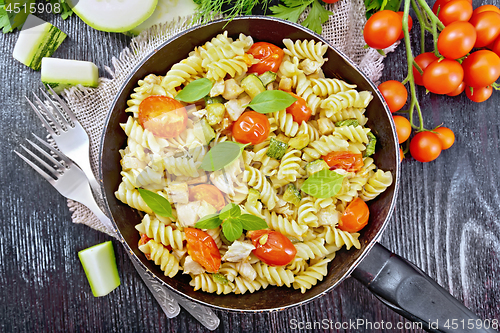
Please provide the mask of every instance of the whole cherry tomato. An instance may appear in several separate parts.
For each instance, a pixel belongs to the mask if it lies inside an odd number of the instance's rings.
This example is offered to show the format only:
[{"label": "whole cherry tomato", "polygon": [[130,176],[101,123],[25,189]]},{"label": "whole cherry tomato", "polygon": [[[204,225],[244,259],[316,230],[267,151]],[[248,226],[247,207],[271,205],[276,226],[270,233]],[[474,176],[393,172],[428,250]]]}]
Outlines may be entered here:
[{"label": "whole cherry tomato", "polygon": [[444,59],[440,61],[435,61],[429,65],[424,71],[423,80],[425,88],[431,92],[438,94],[446,94],[455,90],[464,79],[464,71],[459,62],[449,59]]},{"label": "whole cherry tomato", "polygon": [[[413,21],[410,15],[408,15],[408,31],[411,31],[413,25]],[[400,40],[404,38],[404,31],[402,30],[398,38],[398,40]],[[402,20],[404,12],[400,11],[396,13],[401,17],[401,21]]]},{"label": "whole cherry tomato", "polygon": [[411,125],[409,121],[409,120],[402,116],[397,115],[392,117],[396,126],[396,130],[398,138],[398,141],[400,144],[406,141],[409,137],[411,133]]},{"label": "whole cherry tomato", "polygon": [[225,201],[223,196],[220,190],[216,186],[208,184],[202,184],[193,187],[189,189],[189,197],[190,201],[196,201],[203,200],[217,209],[217,211],[221,210],[225,205]]},{"label": "whole cherry tomato", "polygon": [[450,148],[453,144],[455,140],[455,136],[452,130],[446,127],[438,127],[438,128],[434,130],[434,131],[438,137],[441,142],[442,148],[444,150]]},{"label": "whole cherry tomato", "polygon": [[467,97],[472,101],[480,103],[485,101],[490,98],[493,92],[493,90],[492,86],[488,86],[486,87],[475,87],[477,88],[466,87],[465,89]]},{"label": "whole cherry tomato", "polygon": [[[437,0],[434,4],[432,8],[432,10],[437,16],[438,10],[439,10],[447,3],[453,0]],[[467,0],[468,2],[472,4],[472,0]]]},{"label": "whole cherry tomato", "polygon": [[297,100],[290,106],[286,109],[286,112],[291,114],[293,118],[294,121],[300,124],[304,121],[308,121],[312,113],[312,111],[307,104],[305,100],[301,97],[293,93],[289,92],[289,94],[296,98]]},{"label": "whole cherry tomato", "polygon": [[352,233],[359,231],[367,225],[369,218],[369,209],[367,205],[361,198],[357,197],[347,206],[344,212],[339,221],[338,226],[341,230]]},{"label": "whole cherry tomato", "polygon": [[474,27],[477,33],[477,38],[474,47],[478,48],[486,46],[494,41],[500,34],[500,13],[489,11],[481,12],[471,17],[470,22]]},{"label": "whole cherry tomato", "polygon": [[237,142],[244,143],[258,144],[266,140],[269,135],[270,125],[267,117],[263,114],[253,111],[246,111],[233,123],[232,132],[233,137]]},{"label": "whole cherry tomato", "polygon": [[435,160],[440,154],[442,150],[441,142],[437,135],[433,133],[428,131],[427,131],[417,133],[411,140],[410,143],[410,152],[413,157],[417,160],[421,162],[429,162]]},{"label": "whole cherry tomato", "polygon": [[401,17],[396,12],[389,10],[382,10],[372,15],[367,21],[363,30],[364,39],[368,46],[377,49],[383,49],[388,47],[396,42],[402,30],[402,26]]},{"label": "whole cherry tomato", "polygon": [[459,95],[465,90],[465,86],[466,88],[465,82],[462,82],[455,90],[447,94],[446,95],[454,97]]},{"label": "whole cherry tomato", "polygon": [[497,80],[500,75],[500,57],[495,53],[489,50],[480,50],[472,53],[461,63],[464,71],[464,80],[467,85],[476,88],[485,87],[490,85]]},{"label": "whole cherry tomato", "polygon": [[260,75],[267,71],[277,72],[284,56],[284,51],[279,47],[273,44],[265,42],[255,42],[246,53],[253,55],[253,57],[260,60],[260,62],[251,66],[248,70],[249,73],[256,73]]},{"label": "whole cherry tomato", "polygon": [[472,49],[476,41],[476,31],[473,25],[467,22],[456,21],[451,23],[443,29],[439,35],[437,45],[439,53],[445,57],[451,59],[458,59],[468,54]]},{"label": "whole cherry tomato", "polygon": [[474,10],[472,16],[476,15],[477,14],[482,12],[491,11],[496,12],[500,14],[500,9],[497,7],[493,5],[482,5]]},{"label": "whole cherry tomato", "polygon": [[472,4],[466,0],[453,0],[443,5],[439,12],[438,17],[442,23],[446,26],[453,22],[460,21],[467,22],[471,18],[473,10]]},{"label": "whole cherry tomato", "polygon": [[215,273],[219,270],[221,263],[221,258],[219,250],[214,240],[209,234],[199,229],[191,228],[185,228],[184,230],[187,243],[188,254],[207,271],[211,273]]},{"label": "whole cherry tomato", "polygon": [[155,96],[157,95],[147,97],[140,103],[138,119],[141,126],[151,132],[155,135],[162,138],[174,138],[184,131],[186,127],[188,116],[185,108],[180,102],[172,98],[165,96]]},{"label": "whole cherry tomato", "polygon": [[281,266],[286,265],[294,259],[297,251],[292,242],[285,236],[279,232],[270,230],[257,230],[255,231],[249,231],[248,234],[253,244],[257,248],[252,251],[260,260],[269,265],[274,266]]},{"label": "whole cherry tomato", "polygon": [[397,112],[405,105],[407,100],[408,94],[406,87],[400,82],[395,80],[390,80],[382,83],[378,86],[379,91],[380,91],[389,107],[391,113]]},{"label": "whole cherry tomato", "polygon": [[[432,52],[426,52],[421,54],[414,58],[414,60],[422,70],[423,72],[427,68],[429,64],[430,64],[436,60],[438,60],[438,57]],[[413,67],[413,72],[415,84],[422,86],[424,85],[422,76],[418,71],[414,65]]]},{"label": "whole cherry tomato", "polygon": [[355,172],[359,170],[364,166],[362,154],[359,154],[346,151],[333,151],[322,157],[322,158],[329,166],[331,170],[339,169],[343,169],[349,172]]}]

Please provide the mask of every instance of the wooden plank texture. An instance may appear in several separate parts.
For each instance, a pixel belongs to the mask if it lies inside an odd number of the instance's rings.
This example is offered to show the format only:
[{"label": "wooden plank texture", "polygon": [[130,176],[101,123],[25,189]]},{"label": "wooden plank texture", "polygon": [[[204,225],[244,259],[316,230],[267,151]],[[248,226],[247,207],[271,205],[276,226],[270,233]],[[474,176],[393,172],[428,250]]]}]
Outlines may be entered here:
[{"label": "wooden plank texture", "polygon": [[[40,87],[39,75],[13,59],[11,55],[18,33],[0,35],[0,110],[1,114],[0,175],[0,332],[202,332],[207,331],[184,310],[175,319],[167,319],[148,290],[144,285],[118,243],[114,242],[122,285],[107,297],[93,298],[77,255],[78,251],[111,238],[84,226],[72,224],[65,200],[44,180],[23,164],[13,151],[34,133],[44,135],[44,130],[24,99],[25,95]],[[500,147],[500,95],[496,92],[488,101],[479,104],[471,102],[464,96],[452,98],[427,94],[420,88],[418,94],[428,128],[444,123],[455,131],[456,143],[434,162],[423,164],[408,158],[403,162],[399,197],[396,210],[380,242],[389,249],[415,263],[483,319],[500,319]],[[318,300],[302,306],[274,313],[240,314],[216,311],[222,322],[217,332],[300,332],[308,330],[294,328],[292,322],[318,321],[346,322],[360,318],[371,322],[410,323],[381,303],[357,281],[349,278],[337,288]],[[123,35],[99,32],[84,24],[75,16],[63,22],[59,17],[40,15],[68,33],[68,38],[54,56],[92,61],[102,70],[131,40]],[[402,80],[406,72],[404,50],[402,46],[386,59],[383,80],[393,79]],[[423,332],[418,329],[376,329],[358,328],[338,329],[330,328],[320,330],[327,332]],[[418,31],[417,24],[412,33],[417,41]],[[500,0],[488,2],[500,6]],[[475,6],[487,3],[475,0]]]}]

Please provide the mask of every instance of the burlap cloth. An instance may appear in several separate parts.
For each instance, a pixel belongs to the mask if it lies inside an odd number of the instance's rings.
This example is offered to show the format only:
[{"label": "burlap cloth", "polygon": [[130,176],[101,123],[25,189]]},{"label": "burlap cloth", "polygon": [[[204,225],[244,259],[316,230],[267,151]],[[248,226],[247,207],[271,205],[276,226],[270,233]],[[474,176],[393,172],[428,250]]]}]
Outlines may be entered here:
[{"label": "burlap cloth", "polygon": [[[98,88],[90,88],[74,87],[64,92],[69,105],[89,135],[90,139],[90,148],[91,164],[95,175],[98,175],[98,161],[100,140],[107,114],[115,97],[123,83],[137,64],[161,44],[178,33],[191,27],[189,18],[180,18],[179,20],[159,26],[154,26],[133,39],[129,47],[124,49],[117,57],[112,59],[112,66],[104,69],[111,75],[111,79],[101,78]],[[334,13],[323,26],[322,36],[331,44],[348,56],[374,83],[380,78],[383,68],[383,57],[377,52],[371,48],[365,49],[362,31],[366,21],[365,14],[365,8],[363,0],[342,0],[334,4],[328,5],[328,9]],[[73,223],[81,223],[99,231],[107,233],[106,229],[89,209],[77,202],[68,199],[68,206],[72,214]],[[386,52],[393,51],[394,46],[386,50]]]}]

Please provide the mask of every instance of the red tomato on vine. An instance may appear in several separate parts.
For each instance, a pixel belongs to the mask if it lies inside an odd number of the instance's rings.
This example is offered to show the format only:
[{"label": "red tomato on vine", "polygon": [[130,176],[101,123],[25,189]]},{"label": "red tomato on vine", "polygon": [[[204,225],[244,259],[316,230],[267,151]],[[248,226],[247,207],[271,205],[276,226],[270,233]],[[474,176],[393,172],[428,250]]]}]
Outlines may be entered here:
[{"label": "red tomato on vine", "polygon": [[367,21],[363,30],[364,39],[368,46],[377,49],[383,49],[389,47],[397,41],[402,29],[401,17],[396,12],[389,10],[382,10],[372,15]]},{"label": "red tomato on vine", "polygon": [[394,80],[390,80],[382,83],[378,86],[379,91],[380,91],[388,105],[391,112],[392,113],[399,111],[406,103],[408,95],[407,89],[401,82]]},{"label": "red tomato on vine", "polygon": [[492,86],[489,86],[485,87],[478,87],[474,88],[468,87],[465,88],[466,94],[467,96],[470,100],[478,103],[483,102],[490,98],[493,92],[493,90]]},{"label": "red tomato on vine", "polygon": [[471,18],[473,11],[472,5],[469,1],[465,0],[453,0],[443,5],[439,12],[438,17],[442,23],[446,26],[453,22],[460,21],[466,22]]},{"label": "red tomato on vine", "polygon": [[429,162],[435,160],[440,154],[442,150],[442,145],[440,140],[438,136],[434,133],[427,131],[417,133],[411,140],[410,143],[410,152],[413,157],[417,160],[421,162]]},{"label": "red tomato on vine", "polygon": [[437,45],[439,53],[445,57],[451,59],[457,59],[465,56],[471,51],[475,44],[477,35],[474,26],[467,22],[456,21],[450,24],[443,29],[439,35]]},{"label": "red tomato on vine", "polygon": [[464,79],[464,71],[460,63],[454,60],[446,59],[442,59],[444,60],[432,62],[424,71],[423,76],[424,87],[431,92],[438,94],[446,94],[455,90]]},{"label": "red tomato on vine", "polygon": [[473,15],[469,22],[473,25],[477,33],[477,38],[474,47],[478,48],[486,46],[494,41],[500,34],[500,13],[489,11],[481,12],[475,15]]},{"label": "red tomato on vine", "polygon": [[500,57],[495,53],[489,50],[480,50],[472,53],[461,63],[464,71],[464,80],[467,85],[476,88],[485,87],[490,85],[497,80],[500,75]]}]

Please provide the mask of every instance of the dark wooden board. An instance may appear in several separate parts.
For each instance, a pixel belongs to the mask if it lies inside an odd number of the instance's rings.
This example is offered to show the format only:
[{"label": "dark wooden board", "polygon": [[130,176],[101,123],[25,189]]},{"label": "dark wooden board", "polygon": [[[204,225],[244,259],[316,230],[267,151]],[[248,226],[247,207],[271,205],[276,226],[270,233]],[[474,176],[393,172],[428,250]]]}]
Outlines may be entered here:
[{"label": "dark wooden board", "polygon": [[[123,252],[118,243],[114,242],[122,285],[107,297],[93,298],[77,255],[78,251],[111,238],[82,225],[72,224],[65,200],[44,180],[29,168],[12,152],[33,133],[45,135],[38,120],[25,101],[24,96],[41,87],[39,75],[13,59],[11,55],[18,33],[0,35],[0,109],[1,115],[0,178],[0,332],[201,332],[206,330],[184,310],[175,319],[167,319]],[[380,242],[396,253],[415,263],[483,319],[500,319],[500,199],[499,195],[500,153],[500,97],[497,92],[487,102],[475,104],[463,96],[453,98],[427,94],[420,88],[418,92],[427,126],[431,128],[441,123],[455,131],[457,143],[434,162],[423,164],[409,158],[404,161],[397,208]],[[342,332],[422,332],[418,328],[395,329],[397,323],[412,324],[382,304],[354,279],[348,279],[337,288],[320,299],[303,306],[273,313],[239,314],[216,311],[222,322],[217,332],[296,332],[299,323],[319,322],[323,331]],[[64,58],[92,61],[102,70],[131,40],[123,35],[98,32],[85,25],[75,16],[63,22],[59,17],[42,16],[67,32],[69,37],[54,56]],[[406,72],[404,50],[401,46],[386,59],[383,80],[393,79],[402,80]],[[336,329],[334,323],[348,323],[360,319],[373,323],[390,323],[393,329],[362,326],[356,328]],[[499,0],[489,2],[500,6]]]}]

